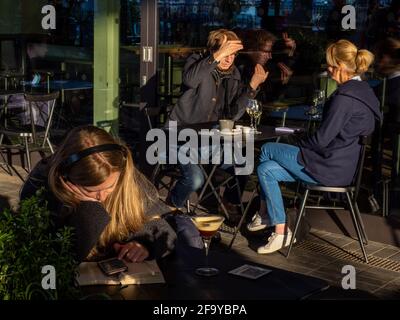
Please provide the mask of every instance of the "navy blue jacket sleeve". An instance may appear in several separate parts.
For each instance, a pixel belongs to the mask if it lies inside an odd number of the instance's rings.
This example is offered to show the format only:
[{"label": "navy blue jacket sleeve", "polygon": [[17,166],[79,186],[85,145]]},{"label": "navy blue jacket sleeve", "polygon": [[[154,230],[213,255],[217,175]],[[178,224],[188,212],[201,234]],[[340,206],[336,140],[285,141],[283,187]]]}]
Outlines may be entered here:
[{"label": "navy blue jacket sleeve", "polygon": [[353,103],[352,99],[349,97],[337,95],[332,100],[325,115],[321,125],[315,134],[300,141],[299,144],[300,147],[309,149],[319,153],[323,153],[329,145],[337,136],[344,127],[351,117],[351,109],[349,104]]}]

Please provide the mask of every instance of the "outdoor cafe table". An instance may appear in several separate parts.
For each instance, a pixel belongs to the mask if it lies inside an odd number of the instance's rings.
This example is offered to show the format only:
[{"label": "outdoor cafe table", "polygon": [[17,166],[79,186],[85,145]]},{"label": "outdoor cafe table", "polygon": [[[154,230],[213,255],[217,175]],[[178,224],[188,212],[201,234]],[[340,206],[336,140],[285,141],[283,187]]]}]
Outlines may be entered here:
[{"label": "outdoor cafe table", "polygon": [[[199,194],[199,196],[196,202],[193,206],[192,213],[195,213],[197,209],[199,204],[205,198],[209,195],[203,196],[208,186],[212,191],[223,211],[226,217],[228,217],[227,211],[222,201],[220,196],[217,192],[215,187],[213,185],[212,180],[217,168],[222,164],[213,164],[210,173],[207,173],[205,167],[206,165],[200,163],[200,167],[206,179],[206,181],[203,186]],[[262,133],[254,135],[254,144],[260,144],[283,136],[287,136],[293,134],[286,132],[277,132],[273,126],[262,125],[257,129]],[[178,127],[178,131],[182,129],[188,128],[193,129],[199,132],[202,129],[208,129],[215,128],[217,122],[210,122],[204,123],[195,124],[183,127]],[[236,186],[238,189],[238,194],[242,195],[241,194],[241,190],[239,190],[239,184],[236,176],[232,176],[220,184],[220,186],[226,185],[231,179],[236,179]],[[242,199],[240,199],[240,206],[242,214],[244,214],[245,210],[243,206]],[[245,144],[245,138],[243,138],[243,144]],[[222,144],[225,139],[221,139]],[[234,168],[237,166],[233,163]]]},{"label": "outdoor cafe table", "polygon": [[[142,300],[207,300],[212,304],[214,300],[238,299],[243,300],[273,300],[277,299],[292,300],[306,299],[313,295],[329,288],[328,282],[320,279],[305,275],[255,263],[244,259],[233,251],[223,252],[214,250],[212,245],[208,256],[209,266],[219,268],[219,274],[212,277],[202,277],[195,274],[195,269],[204,265],[205,261],[205,255],[204,250],[178,245],[175,253],[157,261],[165,279],[165,283],[155,284],[130,285],[123,288],[119,286],[93,286],[83,287],[84,295],[106,293],[113,299]],[[245,278],[230,274],[228,272],[245,264],[253,265],[272,270],[273,271],[255,280]]]}]

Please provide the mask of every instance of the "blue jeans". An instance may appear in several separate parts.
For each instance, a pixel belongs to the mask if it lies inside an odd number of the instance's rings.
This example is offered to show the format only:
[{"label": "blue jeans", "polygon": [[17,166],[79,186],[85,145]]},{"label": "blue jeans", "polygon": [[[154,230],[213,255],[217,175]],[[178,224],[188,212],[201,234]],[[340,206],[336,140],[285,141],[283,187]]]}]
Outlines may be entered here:
[{"label": "blue jeans", "polygon": [[186,202],[189,198],[191,193],[196,191],[202,187],[205,181],[204,176],[199,165],[190,163],[184,165],[180,164],[180,169],[182,176],[177,182],[172,190],[171,189],[170,199],[173,205],[178,208],[181,208],[185,206]]},{"label": "blue jeans", "polygon": [[[198,191],[203,185],[205,181],[204,177],[205,178],[199,165],[193,164],[186,164],[184,165],[180,164],[180,168],[182,176],[171,191],[170,200],[175,207],[180,208],[184,207],[192,192]],[[237,189],[236,184],[236,180],[232,179],[226,186],[223,196],[227,201],[233,204],[240,204],[240,198]],[[241,192],[242,194],[246,184],[248,180],[248,176],[243,176],[239,175],[241,176],[237,176]],[[233,166],[226,169],[227,172],[233,175],[234,173]]]},{"label": "blue jeans", "polygon": [[280,181],[290,182],[301,181],[311,184],[317,184],[318,182],[307,173],[302,165],[297,162],[297,157],[300,150],[297,146],[278,143],[267,143],[262,146],[260,159],[260,163],[257,169],[257,173],[261,188],[261,199],[266,202],[267,212],[271,226],[286,223],[286,216],[282,196],[279,185]]},{"label": "blue jeans", "polygon": [[[171,191],[170,200],[175,207],[180,208],[184,207],[192,192],[196,192],[203,186],[205,179],[203,172],[198,164],[188,163],[190,164],[179,164],[182,177],[177,182]],[[237,180],[233,179],[234,180],[227,184],[224,193],[224,197],[233,204],[240,204],[240,198],[238,194],[236,186],[234,186]],[[217,146],[207,146],[199,148],[199,160],[201,157],[201,152],[205,152],[201,148],[208,149],[209,155],[214,154]],[[247,176],[238,176],[239,185],[242,194],[247,181]],[[232,165],[221,165],[221,168],[229,173],[234,175],[235,173]]]}]

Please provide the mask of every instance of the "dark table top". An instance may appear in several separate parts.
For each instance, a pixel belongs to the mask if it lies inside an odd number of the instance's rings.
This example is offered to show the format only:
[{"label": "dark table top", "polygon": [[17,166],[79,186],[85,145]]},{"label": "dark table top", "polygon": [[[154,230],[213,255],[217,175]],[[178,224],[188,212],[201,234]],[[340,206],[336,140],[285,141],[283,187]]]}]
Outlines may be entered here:
[{"label": "dark table top", "polygon": [[[244,259],[232,251],[228,253],[213,251],[212,246],[209,255],[209,265],[220,270],[218,275],[211,277],[202,277],[195,274],[195,269],[204,265],[205,255],[203,250],[185,247],[177,249],[175,253],[159,261],[159,265],[166,280],[165,284],[153,284],[131,285],[122,289],[118,286],[93,286],[84,288],[85,294],[106,293],[116,299],[169,300],[209,300],[209,301],[225,299],[256,300],[284,299],[291,300],[304,299],[329,287],[326,281],[316,278],[267,266],[260,265]],[[255,280],[248,279],[233,275],[227,272],[245,264],[260,266],[273,271]]]},{"label": "dark table top", "polygon": [[286,112],[286,118],[287,120],[291,120],[310,121],[310,120],[317,121],[321,121],[322,119],[322,107],[318,107],[317,110],[318,110],[318,114],[314,116],[308,114],[306,113],[310,110],[311,106],[309,105],[303,104],[305,105],[299,105],[291,106],[286,110],[279,110],[273,111],[269,113],[269,116],[273,118],[281,118],[283,117],[283,113]]},{"label": "dark table top", "polygon": [[[262,134],[254,134],[254,142],[262,142],[280,137],[281,136],[287,136],[294,133],[282,132],[276,132],[274,126],[262,125],[257,128],[261,133]],[[200,132],[201,129],[209,129],[209,130],[213,129],[218,128],[218,123],[216,122],[207,122],[205,123],[200,123],[187,125],[183,126],[179,126],[177,127],[178,131],[185,129],[192,129],[196,131],[196,132]],[[221,135],[222,138],[225,135]],[[166,131],[168,132],[168,128]]]}]

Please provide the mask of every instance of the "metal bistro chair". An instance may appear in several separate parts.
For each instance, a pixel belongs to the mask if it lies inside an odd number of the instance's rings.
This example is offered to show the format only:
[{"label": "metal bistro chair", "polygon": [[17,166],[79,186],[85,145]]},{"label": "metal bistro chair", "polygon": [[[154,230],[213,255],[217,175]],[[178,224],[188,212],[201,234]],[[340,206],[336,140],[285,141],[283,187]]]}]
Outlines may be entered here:
[{"label": "metal bistro chair", "polygon": [[362,251],[366,263],[368,263],[368,258],[365,249],[364,244],[367,245],[368,241],[367,237],[360,213],[357,203],[357,200],[360,187],[365,156],[366,146],[369,141],[369,136],[360,136],[360,146],[361,144],[360,156],[355,176],[351,186],[337,187],[333,186],[329,187],[320,185],[305,185],[306,190],[301,204],[301,208],[297,218],[294,231],[286,257],[289,257],[293,244],[295,238],[302,218],[305,218],[306,209],[344,210],[344,207],[326,206],[306,206],[307,201],[310,191],[326,192],[346,194],[346,199],[350,209],[351,215]]},{"label": "metal bistro chair", "polygon": [[[158,163],[155,166],[150,175],[150,181],[156,186],[159,191],[163,188],[170,189],[172,185],[179,176],[179,172],[176,170],[171,168],[170,166]],[[130,103],[123,101],[120,106],[137,110],[141,115],[143,117],[142,122],[142,126],[140,129],[140,133],[144,135],[149,130],[154,129],[152,118],[159,116],[161,109],[160,107],[150,107],[146,104],[136,103]],[[145,144],[140,139],[135,142],[130,140],[130,143],[135,144],[141,151],[143,157],[145,157]],[[172,179],[168,185],[162,181],[162,177],[168,176]]]},{"label": "metal bistro chair", "polygon": [[[173,186],[176,181],[182,176],[179,170],[176,165],[173,165],[157,163],[152,171],[150,181],[156,186],[159,191],[164,188],[169,192]],[[165,117],[167,118],[173,108],[173,104],[165,105]],[[163,177],[167,177],[170,179],[168,183],[162,181]],[[168,147],[167,149],[167,153],[165,156],[166,159],[168,159]],[[189,209],[189,202],[187,206]],[[149,128],[152,129],[152,127]],[[162,156],[164,155],[159,155]]]},{"label": "metal bistro chair", "polygon": [[[52,122],[54,110],[57,98],[59,97],[59,92],[55,92],[48,94],[25,94],[24,97],[28,108],[25,112],[28,118],[29,119],[25,119],[25,123],[19,123],[12,126],[6,124],[0,131],[0,154],[4,159],[3,150],[10,152],[13,150],[17,150],[21,153],[25,154],[28,168],[28,172],[32,169],[31,152],[39,152],[43,158],[45,151],[49,151],[54,154],[54,150],[49,138],[49,134]],[[9,141],[7,143],[3,143],[6,137]],[[6,164],[12,168],[12,164]]]}]

